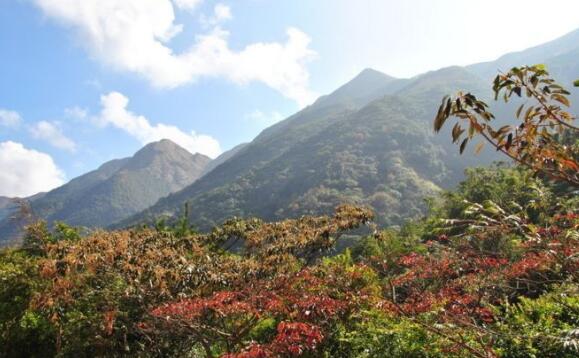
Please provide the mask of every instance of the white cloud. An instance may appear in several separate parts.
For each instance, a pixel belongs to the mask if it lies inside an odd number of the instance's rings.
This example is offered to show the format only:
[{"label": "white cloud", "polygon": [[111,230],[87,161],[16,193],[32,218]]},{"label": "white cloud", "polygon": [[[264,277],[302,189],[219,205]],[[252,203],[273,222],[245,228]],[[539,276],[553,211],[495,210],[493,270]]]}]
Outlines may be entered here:
[{"label": "white cloud", "polygon": [[232,16],[230,7],[224,4],[219,3],[214,7],[215,17],[217,20],[221,21],[228,20],[232,19]]},{"label": "white cloud", "polygon": [[201,153],[213,158],[217,157],[221,152],[220,143],[209,135],[197,134],[193,131],[187,133],[174,126],[160,123],[155,125],[151,124],[148,119],[143,116],[135,114],[127,110],[129,99],[121,93],[116,92],[112,92],[108,94],[101,96],[101,101],[102,109],[100,115],[94,119],[97,123],[104,126],[111,125],[126,132],[144,144],[165,139],[169,139],[183,147],[192,153]]},{"label": "white cloud", "polygon": [[190,11],[194,10],[201,4],[203,0],[173,0],[174,4],[179,8],[184,10],[188,10]]},{"label": "white cloud", "polygon": [[25,148],[22,144],[10,141],[0,143],[0,195],[11,197],[25,197],[35,194],[39,192],[48,191],[63,184],[65,181],[64,173],[57,167],[50,155],[30,149]]},{"label": "white cloud", "polygon": [[41,121],[36,123],[29,128],[30,133],[34,138],[43,140],[47,142],[53,146],[57,148],[73,152],[76,150],[76,145],[74,141],[69,138],[63,133],[61,129],[57,123],[53,123],[46,121]]},{"label": "white cloud", "polygon": [[14,111],[4,109],[0,109],[0,125],[3,126],[13,128],[18,127],[22,121],[22,119],[19,113]]},{"label": "white cloud", "polygon": [[[144,77],[157,87],[170,88],[190,83],[203,76],[222,77],[238,84],[244,84],[255,81],[263,83],[304,106],[312,102],[316,95],[309,89],[309,73],[304,65],[316,55],[309,47],[310,39],[306,34],[295,28],[288,28],[286,43],[253,43],[238,51],[230,49],[228,41],[229,33],[217,27],[207,33],[196,36],[195,42],[184,52],[177,54],[166,43],[182,30],[182,25],[175,24],[175,15],[173,5],[170,0],[34,0],[46,15],[59,21],[80,34],[82,43],[94,57],[116,69],[136,73]],[[224,19],[231,16],[230,9],[223,5],[216,8],[216,15]],[[184,0],[174,1],[178,7],[191,8],[199,1]]]},{"label": "white cloud", "polygon": [[203,14],[200,17],[200,22],[203,27],[207,28],[212,27],[224,22],[233,18],[230,7],[221,3],[217,3],[214,8],[214,14],[208,17]]},{"label": "white cloud", "polygon": [[244,118],[253,122],[259,123],[263,125],[271,125],[276,123],[280,121],[284,118],[282,114],[276,111],[269,113],[265,113],[260,110],[256,110],[244,116]]}]

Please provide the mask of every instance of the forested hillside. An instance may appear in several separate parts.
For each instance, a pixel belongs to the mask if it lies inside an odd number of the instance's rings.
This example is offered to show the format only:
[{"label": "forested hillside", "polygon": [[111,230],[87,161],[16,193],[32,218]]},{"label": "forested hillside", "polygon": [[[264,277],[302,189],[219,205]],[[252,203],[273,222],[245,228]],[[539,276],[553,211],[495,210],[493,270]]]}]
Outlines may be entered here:
[{"label": "forested hillside", "polygon": [[[308,215],[330,214],[336,205],[344,203],[366,206],[375,211],[379,225],[399,225],[406,220],[424,215],[426,207],[425,200],[443,189],[451,188],[464,178],[463,173],[467,167],[486,165],[499,158],[493,149],[484,148],[477,155],[473,147],[460,157],[444,136],[434,136],[430,122],[443,95],[460,89],[480,94],[496,112],[498,123],[504,124],[521,103],[515,99],[505,105],[491,100],[493,96],[485,83],[500,70],[506,71],[518,63],[545,63],[554,68],[555,78],[567,87],[571,86],[578,69],[576,53],[579,49],[578,30],[554,41],[517,53],[508,54],[495,61],[463,67],[450,67],[426,73],[410,79],[397,79],[371,69],[364,70],[355,78],[329,95],[322,97],[312,105],[265,130],[241,151],[235,153],[200,180],[179,192],[164,198],[150,208],[114,226],[119,227],[154,221],[161,217],[178,218],[187,203],[189,220],[202,229],[208,229],[232,216],[248,217],[255,216],[269,220]],[[451,129],[444,127],[443,132],[449,136]],[[571,94],[571,100],[579,99],[576,94]]]},{"label": "forested hillside", "polygon": [[159,199],[192,183],[200,177],[205,167],[211,161],[208,157],[198,154],[191,154],[171,141],[163,140],[145,146],[132,157],[110,161],[104,164],[96,170],[74,179],[68,183],[38,198],[33,197],[26,200],[26,210],[22,215],[15,217],[7,217],[0,221],[0,232],[3,240],[16,239],[21,235],[23,226],[37,220],[45,220],[51,225],[58,220],[72,225],[92,228],[105,227],[142,210],[153,204]]},{"label": "forested hillside", "polygon": [[[488,163],[497,158],[491,150],[476,156],[471,154],[462,158],[458,156],[452,145],[435,137],[429,121],[435,114],[435,108],[442,94],[462,88],[481,90],[484,86],[479,78],[463,69],[455,67],[429,73],[412,80],[397,80],[372,70],[366,70],[346,85],[290,118],[267,129],[243,149],[188,188],[166,198],[130,221],[134,223],[165,214],[176,215],[188,203],[192,222],[205,230],[231,216],[255,216],[271,220],[310,214],[329,214],[337,204],[346,203],[368,206],[377,211],[380,225],[399,225],[406,219],[420,217],[425,211],[425,198],[433,196],[442,188],[450,188],[460,180],[464,169],[477,163]],[[370,91],[359,91],[368,84]]]}]

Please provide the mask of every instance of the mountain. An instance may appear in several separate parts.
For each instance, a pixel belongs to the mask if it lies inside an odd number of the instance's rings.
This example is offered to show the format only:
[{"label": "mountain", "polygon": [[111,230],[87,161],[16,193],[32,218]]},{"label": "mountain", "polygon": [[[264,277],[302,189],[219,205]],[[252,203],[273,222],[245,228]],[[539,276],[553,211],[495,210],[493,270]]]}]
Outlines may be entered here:
[{"label": "mountain", "polygon": [[14,212],[16,208],[16,204],[13,198],[4,197],[0,196],[0,220],[2,220],[10,215]]},{"label": "mountain", "polygon": [[5,219],[13,216],[21,209],[21,205],[29,203],[41,198],[47,193],[41,192],[34,195],[28,197],[22,198],[11,198],[0,196],[0,222]]},{"label": "mountain", "polygon": [[370,68],[364,70],[352,80],[347,83],[336,90],[330,95],[321,97],[316,101],[315,106],[319,108],[327,106],[359,107],[370,101],[395,92],[410,81],[406,79],[398,79]]},{"label": "mountain", "polygon": [[[200,177],[211,158],[198,154],[192,154],[169,140],[162,140],[145,146],[132,157],[110,161],[93,171],[72,180],[68,183],[47,193],[42,197],[29,202],[34,218],[40,218],[49,222],[62,221],[72,225],[94,228],[105,227],[130,216],[152,205],[162,197],[186,187]],[[0,224],[0,233],[14,232],[15,221],[5,218]]]},{"label": "mountain", "polygon": [[245,147],[246,147],[248,143],[242,143],[223,153],[216,158],[214,159],[206,165],[203,171],[201,176],[202,176],[208,173],[229,159],[234,156]]},{"label": "mountain", "polygon": [[[466,87],[475,90],[487,88],[482,80],[463,68],[455,67],[433,72],[408,80],[398,80],[375,71],[366,70],[341,88],[287,119],[265,130],[253,141],[236,154],[185,189],[162,199],[152,207],[121,224],[133,224],[163,215],[176,216],[186,201],[190,206],[191,220],[203,230],[232,216],[256,216],[266,219],[275,219],[310,214],[330,213],[337,204],[347,202],[370,206],[379,214],[379,222],[384,225],[400,224],[406,219],[422,215],[426,208],[424,199],[434,195],[442,188],[453,186],[461,179],[464,168],[480,162],[487,163],[496,158],[491,151],[480,157],[470,156],[459,157],[455,146],[446,139],[440,141],[432,132],[431,121],[444,94]],[[364,93],[355,89],[372,88]]]},{"label": "mountain", "polygon": [[[346,202],[370,206],[376,211],[379,223],[383,225],[401,224],[404,220],[422,215],[425,210],[424,199],[444,188],[450,188],[462,179],[465,167],[484,165],[502,158],[488,148],[476,157],[469,149],[463,157],[458,154],[458,148],[450,142],[449,127],[440,135],[433,135],[432,122],[442,96],[461,90],[470,91],[491,102],[490,82],[498,69],[506,70],[518,65],[544,63],[551,67],[553,75],[564,83],[579,77],[579,30],[552,42],[523,51],[505,55],[495,61],[463,67],[454,66],[430,72],[408,79],[398,79],[368,68],[331,94],[321,97],[312,105],[263,131],[258,137],[215,167],[195,183],[161,200],[150,208],[122,222],[118,226],[132,225],[161,216],[179,216],[185,203],[189,203],[190,220],[202,229],[207,229],[232,216],[256,216],[270,220],[309,214],[328,214],[338,204]],[[500,117],[511,118],[511,105],[497,110]]]}]

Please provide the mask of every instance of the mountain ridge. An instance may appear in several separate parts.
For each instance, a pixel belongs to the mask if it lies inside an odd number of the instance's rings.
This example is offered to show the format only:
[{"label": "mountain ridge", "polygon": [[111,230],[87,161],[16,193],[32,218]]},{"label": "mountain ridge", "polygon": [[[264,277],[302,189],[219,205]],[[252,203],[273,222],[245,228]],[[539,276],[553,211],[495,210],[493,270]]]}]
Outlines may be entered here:
[{"label": "mountain ridge", "polygon": [[[60,220],[71,225],[92,228],[105,227],[147,208],[161,198],[190,184],[200,177],[206,165],[212,160],[208,157],[199,153],[193,154],[169,140],[163,140],[147,144],[131,157],[112,160],[101,165],[97,169],[80,176],[34,200],[29,201],[33,216],[45,220],[50,224]],[[0,233],[11,233],[14,238],[15,226],[24,226],[29,218],[16,221],[5,218],[0,223]]]},{"label": "mountain ridge", "polygon": [[[191,221],[205,230],[231,216],[257,216],[273,220],[309,214],[315,215],[328,213],[341,201],[372,207],[382,217],[381,224],[395,225],[424,213],[423,199],[456,184],[462,177],[462,172],[466,167],[487,164],[498,157],[490,150],[479,156],[468,154],[459,157],[456,147],[448,141],[448,127],[438,136],[432,135],[431,122],[442,96],[461,90],[469,91],[486,100],[491,98],[489,78],[499,69],[540,62],[547,64],[564,84],[579,75],[579,29],[551,42],[501,56],[495,60],[464,66],[450,66],[408,78],[397,78],[368,67],[328,95],[322,96],[311,105],[262,131],[251,142],[238,145],[212,161],[203,155],[190,153],[167,139],[147,144],[131,157],[112,160],[91,171],[40,197],[28,199],[36,215],[51,222],[62,220],[74,225],[94,227],[121,227],[165,216],[173,217],[180,215],[185,203],[191,203]],[[0,234],[6,229],[7,213],[13,209],[6,198],[0,198]],[[498,108],[498,114],[509,114],[508,110]]]},{"label": "mountain ridge", "polygon": [[[369,91],[366,96],[357,97],[361,107],[351,106],[348,97],[338,106],[327,106],[316,103],[290,117],[283,123],[265,130],[240,153],[231,158],[190,186],[161,200],[154,206],[143,212],[141,216],[151,219],[160,215],[177,215],[186,201],[196,216],[190,219],[204,230],[230,216],[257,216],[269,219],[330,212],[341,201],[371,205],[370,201],[390,202],[402,211],[404,198],[394,198],[403,195],[380,186],[379,180],[387,180],[391,188],[398,187],[407,197],[417,193],[422,197],[433,195],[447,184],[441,179],[446,176],[453,183],[459,182],[458,175],[440,167],[436,179],[425,176],[422,169],[407,163],[414,162],[427,167],[436,162],[435,157],[423,162],[416,158],[429,153],[443,153],[455,161],[454,148],[451,144],[445,150],[439,149],[433,140],[429,121],[436,109],[429,106],[415,111],[404,95],[388,94],[375,98],[375,91]],[[364,183],[365,178],[355,177],[359,184],[344,183],[334,170],[343,165],[347,171],[366,173],[373,183]],[[421,199],[414,197],[407,216],[415,217],[425,209]],[[414,152],[407,144],[422,141],[429,149],[420,154]],[[383,148],[385,153],[397,153],[388,164],[392,178],[388,179],[387,171],[379,168],[389,160],[378,148]],[[381,221],[386,224],[400,224],[403,218],[392,217]],[[399,187],[396,179],[406,180],[411,190]],[[376,71],[372,72],[365,71],[365,78],[369,74],[379,77],[375,83],[385,78]],[[334,91],[326,100],[334,100],[332,94],[344,99],[343,91]],[[308,200],[315,197],[319,199],[321,212]],[[419,133],[415,138],[407,129],[408,123]],[[419,92],[415,94],[423,100],[433,94]],[[464,81],[481,81],[469,74]],[[359,168],[359,164],[366,161],[372,168]],[[440,88],[436,96],[438,102],[444,93]],[[423,79],[417,78],[411,81],[420,84]],[[385,137],[377,137],[374,133],[382,133]],[[373,134],[363,128],[372,128]],[[483,86],[477,82],[472,87]],[[359,75],[352,81],[360,81]]]},{"label": "mountain ridge", "polygon": [[[257,216],[270,220],[309,214],[327,214],[339,198],[358,204],[367,204],[375,209],[385,225],[397,224],[406,219],[419,216],[424,212],[421,202],[425,196],[444,188],[450,188],[462,179],[462,172],[466,167],[487,164],[499,158],[492,150],[484,150],[478,157],[469,152],[460,157],[457,149],[448,139],[448,127],[438,136],[433,135],[431,121],[442,97],[460,90],[469,91],[484,99],[492,99],[487,69],[513,57],[520,62],[512,65],[526,64],[525,58],[550,60],[552,53],[548,51],[554,47],[561,48],[579,31],[566,37],[519,52],[524,57],[507,54],[494,61],[466,66],[450,66],[406,79],[398,79],[375,70],[366,69],[330,94],[321,97],[311,105],[263,131],[239,153],[234,155],[193,184],[163,199],[145,211],[121,222],[119,226],[135,224],[155,217],[181,215],[180,209],[185,202],[190,203],[191,221],[205,230],[231,216]],[[566,56],[579,48],[576,43],[574,48],[565,49],[556,55],[562,61],[560,74],[572,73],[577,61],[570,61]],[[328,165],[334,165],[348,172],[363,171],[369,178],[342,174],[352,182],[342,182],[340,177],[334,175]],[[405,205],[411,209],[402,217],[396,218],[385,211],[403,210]],[[405,179],[417,196],[396,181]],[[389,154],[383,157],[379,151],[385,151]],[[325,143],[321,148],[315,143]]]}]

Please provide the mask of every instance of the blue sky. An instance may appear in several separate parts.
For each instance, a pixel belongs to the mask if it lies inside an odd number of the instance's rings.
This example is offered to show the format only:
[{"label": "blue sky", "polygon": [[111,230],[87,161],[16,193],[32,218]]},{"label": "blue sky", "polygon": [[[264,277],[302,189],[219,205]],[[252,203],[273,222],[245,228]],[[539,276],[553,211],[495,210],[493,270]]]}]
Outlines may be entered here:
[{"label": "blue sky", "polygon": [[[191,150],[214,156],[240,143],[249,141],[265,128],[312,102],[318,95],[328,93],[368,66],[397,77],[407,77],[449,65],[461,65],[493,59],[504,53],[522,49],[551,40],[579,27],[579,3],[575,1],[551,0],[547,7],[543,1],[373,0],[249,0],[243,1],[173,0],[2,0],[0,6],[0,196],[23,196],[50,189],[111,159],[131,155],[145,143],[167,136]],[[518,17],[517,23],[530,23],[529,28],[497,26],[507,17]],[[543,18],[542,26],[532,25],[539,8]]]}]

